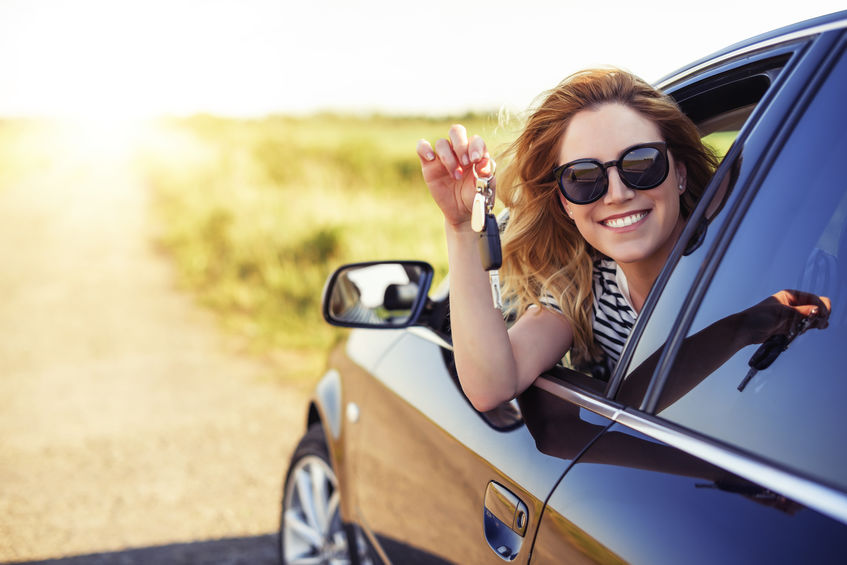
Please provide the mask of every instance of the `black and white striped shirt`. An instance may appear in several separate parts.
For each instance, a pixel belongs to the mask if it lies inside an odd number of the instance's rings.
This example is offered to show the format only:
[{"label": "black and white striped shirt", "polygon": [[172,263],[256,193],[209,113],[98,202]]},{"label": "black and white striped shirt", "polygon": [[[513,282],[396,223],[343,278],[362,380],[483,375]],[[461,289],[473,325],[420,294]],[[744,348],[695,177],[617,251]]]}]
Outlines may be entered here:
[{"label": "black and white striped shirt", "polygon": [[637,316],[628,299],[629,293],[625,277],[615,262],[609,259],[605,259],[595,262],[593,276],[594,293],[593,312],[594,316],[593,323],[594,339],[609,356],[612,367],[617,363],[624,345],[634,325]]},{"label": "black and white striped shirt", "polygon": [[[593,277],[593,325],[594,339],[607,355],[608,367],[613,367],[617,363],[624,345],[634,325],[637,316],[628,299],[629,292],[624,274],[612,259],[602,259],[594,262]],[[561,312],[561,308],[553,296],[547,293],[540,300],[542,304]]]}]

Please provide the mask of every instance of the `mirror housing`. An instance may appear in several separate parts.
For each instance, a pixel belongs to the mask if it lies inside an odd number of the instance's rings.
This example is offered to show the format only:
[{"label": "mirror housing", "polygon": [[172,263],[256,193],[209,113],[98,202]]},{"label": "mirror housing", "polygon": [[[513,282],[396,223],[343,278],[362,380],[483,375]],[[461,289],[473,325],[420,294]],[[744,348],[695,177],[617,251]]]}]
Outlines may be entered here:
[{"label": "mirror housing", "polygon": [[416,325],[425,306],[433,275],[433,268],[428,263],[419,261],[378,261],[343,265],[330,276],[323,291],[322,306],[323,317],[329,324],[342,327],[398,329]]}]

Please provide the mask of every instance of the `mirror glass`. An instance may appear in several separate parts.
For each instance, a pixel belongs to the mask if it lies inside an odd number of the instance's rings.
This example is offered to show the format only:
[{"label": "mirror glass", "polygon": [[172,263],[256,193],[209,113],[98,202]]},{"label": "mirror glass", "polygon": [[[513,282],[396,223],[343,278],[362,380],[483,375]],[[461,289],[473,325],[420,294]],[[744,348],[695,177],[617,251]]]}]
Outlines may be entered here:
[{"label": "mirror glass", "polygon": [[329,321],[342,324],[362,325],[380,327],[401,327],[409,324],[413,315],[428,290],[426,283],[429,275],[423,265],[410,263],[381,263],[365,265],[353,265],[341,268],[332,280],[328,295],[329,299],[325,309]]}]

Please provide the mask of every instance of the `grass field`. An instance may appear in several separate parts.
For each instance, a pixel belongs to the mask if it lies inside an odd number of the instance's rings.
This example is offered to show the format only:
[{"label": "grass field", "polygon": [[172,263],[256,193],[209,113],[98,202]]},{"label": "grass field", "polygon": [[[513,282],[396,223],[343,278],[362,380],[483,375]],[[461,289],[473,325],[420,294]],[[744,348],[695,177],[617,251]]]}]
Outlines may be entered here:
[{"label": "grass field", "polygon": [[[415,149],[418,139],[444,137],[451,123],[460,119],[317,116],[307,117],[273,117],[255,121],[200,117],[164,122],[168,135],[149,144],[136,161],[154,191],[156,212],[163,226],[159,243],[175,258],[183,284],[218,313],[225,326],[245,337],[256,350],[291,349],[321,357],[340,333],[323,322],[319,309],[322,285],[332,270],[342,263],[378,259],[422,259],[436,267],[436,285],[447,271],[442,219],[421,178]],[[494,148],[510,141],[514,132],[498,124],[497,115],[460,117],[469,130],[482,133]]]}]

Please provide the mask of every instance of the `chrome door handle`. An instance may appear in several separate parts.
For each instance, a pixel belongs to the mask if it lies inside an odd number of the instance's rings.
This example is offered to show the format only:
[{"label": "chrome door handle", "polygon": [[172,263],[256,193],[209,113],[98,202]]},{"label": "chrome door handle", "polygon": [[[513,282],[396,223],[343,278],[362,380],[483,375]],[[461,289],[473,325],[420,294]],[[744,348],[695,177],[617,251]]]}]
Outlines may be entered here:
[{"label": "chrome door handle", "polygon": [[510,561],[514,559],[520,550],[526,530],[528,519],[527,507],[517,496],[500,484],[493,481],[488,484],[485,495],[484,508],[484,527],[486,539],[493,551],[505,560]]}]

